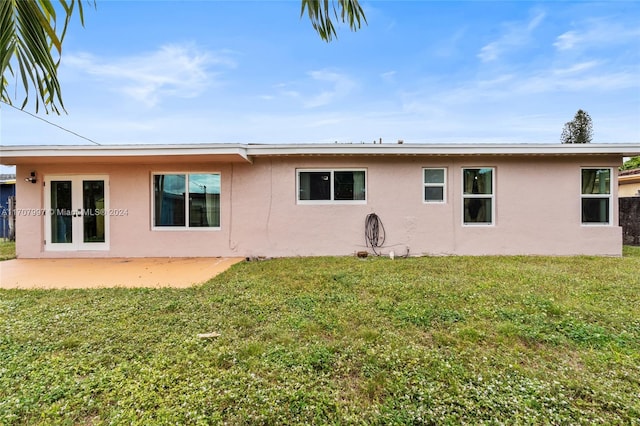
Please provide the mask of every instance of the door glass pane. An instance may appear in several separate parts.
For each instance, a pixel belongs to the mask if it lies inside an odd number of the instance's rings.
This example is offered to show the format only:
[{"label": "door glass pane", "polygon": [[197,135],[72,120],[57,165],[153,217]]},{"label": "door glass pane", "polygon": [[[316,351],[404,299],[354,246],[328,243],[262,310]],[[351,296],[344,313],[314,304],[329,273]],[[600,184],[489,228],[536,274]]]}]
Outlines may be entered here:
[{"label": "door glass pane", "polygon": [[72,202],[71,181],[51,181],[51,212],[50,216],[51,224],[51,243],[72,243]]},{"label": "door glass pane", "polygon": [[83,241],[86,243],[105,243],[105,201],[104,180],[99,180],[91,181],[85,180],[83,183],[83,209],[82,213],[83,219]]}]

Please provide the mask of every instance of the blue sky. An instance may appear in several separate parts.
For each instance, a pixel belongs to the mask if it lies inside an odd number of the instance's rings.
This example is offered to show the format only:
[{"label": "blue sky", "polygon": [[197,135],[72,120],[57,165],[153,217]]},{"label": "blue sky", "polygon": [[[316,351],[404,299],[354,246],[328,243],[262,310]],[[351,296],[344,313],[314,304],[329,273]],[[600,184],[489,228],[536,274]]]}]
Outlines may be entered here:
[{"label": "blue sky", "polygon": [[[481,142],[512,143],[529,142],[558,143],[563,126],[581,107],[593,117],[594,142],[640,142],[640,2],[539,2],[361,1],[369,24],[354,34],[341,24],[337,40],[326,44],[315,34],[307,18],[300,19],[300,1],[100,1],[96,9],[85,9],[85,29],[74,23],[66,38],[60,71],[67,115],[38,114],[50,121],[100,143],[245,143],[370,142],[381,138],[386,141],[458,143]],[[89,142],[6,106],[0,105],[0,136],[2,145],[47,144],[85,144]],[[34,112],[33,102],[26,109]]]}]

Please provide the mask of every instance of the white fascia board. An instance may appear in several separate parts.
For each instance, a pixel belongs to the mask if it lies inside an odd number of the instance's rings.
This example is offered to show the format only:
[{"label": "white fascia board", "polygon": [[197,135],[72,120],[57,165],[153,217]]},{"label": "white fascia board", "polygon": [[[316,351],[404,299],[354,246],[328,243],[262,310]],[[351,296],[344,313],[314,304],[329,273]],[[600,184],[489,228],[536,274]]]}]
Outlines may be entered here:
[{"label": "white fascia board", "polygon": [[607,154],[629,156],[640,155],[640,144],[520,144],[488,144],[484,143],[472,144],[410,144],[327,144],[269,145],[247,145],[247,152],[249,156],[308,155],[564,155],[582,155]]},{"label": "white fascia board", "polygon": [[236,155],[249,162],[245,146],[237,144],[198,144],[196,145],[126,145],[76,146],[0,146],[0,155],[3,159],[12,158],[25,158],[88,157],[93,158],[108,157],[139,157],[162,156],[186,156],[209,155]]},{"label": "white fascia board", "polygon": [[98,159],[102,157],[142,157],[163,156],[233,155],[250,163],[253,156],[311,156],[360,155],[526,155],[597,155],[608,154],[629,157],[640,155],[640,144],[606,144],[488,144],[484,143],[470,144],[310,144],[223,144],[157,145],[45,146],[0,146],[0,156],[2,164],[11,164],[10,160],[34,158],[81,157]]}]

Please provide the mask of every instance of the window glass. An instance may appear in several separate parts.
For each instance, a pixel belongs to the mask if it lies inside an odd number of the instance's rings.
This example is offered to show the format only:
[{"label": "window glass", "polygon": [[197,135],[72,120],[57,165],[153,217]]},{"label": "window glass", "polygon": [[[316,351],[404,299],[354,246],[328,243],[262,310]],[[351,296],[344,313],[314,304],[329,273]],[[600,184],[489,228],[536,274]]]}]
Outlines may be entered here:
[{"label": "window glass", "polygon": [[444,199],[444,192],[443,187],[430,187],[428,186],[424,188],[424,200],[427,201],[443,201]]},{"label": "window glass", "polygon": [[464,194],[492,194],[492,175],[493,169],[489,168],[482,168],[478,169],[464,169]]},{"label": "window glass", "polygon": [[424,169],[424,184],[444,184],[444,169]]},{"label": "window glass", "polygon": [[494,206],[493,183],[493,168],[472,168],[468,169],[463,169],[463,218],[464,224],[480,224],[488,225],[493,224]]},{"label": "window glass", "polygon": [[153,176],[154,212],[154,227],[220,227],[220,174],[161,174]]},{"label": "window glass", "polygon": [[299,185],[299,200],[331,200],[331,191],[330,172],[300,172],[299,177],[300,181]]},{"label": "window glass", "polygon": [[329,170],[325,171],[298,171],[298,201],[351,201],[366,200],[366,174],[364,170]]},{"label": "window glass", "polygon": [[609,223],[609,198],[582,198],[582,223]]},{"label": "window glass", "polygon": [[155,215],[154,226],[185,226],[185,204],[186,182],[186,176],[182,174],[168,174],[164,175],[154,175],[154,203]]},{"label": "window glass", "polygon": [[610,224],[611,204],[611,169],[605,168],[601,169],[595,168],[589,169],[582,169],[581,174],[581,192],[582,196],[581,203],[581,220],[583,224]]},{"label": "window glass", "polygon": [[464,200],[464,215],[465,213],[464,221],[465,223],[492,224],[492,198],[468,198]]},{"label": "window glass", "polygon": [[189,227],[216,227],[220,226],[219,220],[220,216],[220,176],[216,174],[191,174],[189,177]]},{"label": "window glass", "polygon": [[334,200],[365,200],[365,176],[364,171],[334,171]]},{"label": "window glass", "polygon": [[610,194],[610,169],[582,169],[582,194]]},{"label": "window glass", "polygon": [[424,197],[423,201],[427,203],[440,203],[444,202],[445,190],[445,173],[446,169],[442,168],[424,168],[423,171]]}]

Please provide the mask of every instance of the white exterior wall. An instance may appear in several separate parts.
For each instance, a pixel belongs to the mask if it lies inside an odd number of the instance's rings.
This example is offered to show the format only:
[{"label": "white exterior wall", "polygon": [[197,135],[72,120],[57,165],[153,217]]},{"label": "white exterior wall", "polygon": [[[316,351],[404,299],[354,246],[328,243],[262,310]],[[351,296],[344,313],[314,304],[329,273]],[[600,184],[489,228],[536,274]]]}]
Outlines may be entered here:
[{"label": "white exterior wall", "polygon": [[[20,214],[17,218],[17,257],[118,257],[287,256],[346,255],[365,249],[364,230],[365,216],[374,212],[382,219],[386,232],[386,244],[380,251],[403,255],[408,248],[410,255],[481,255],[520,254],[569,255],[579,254],[620,256],[622,248],[621,229],[618,225],[618,205],[615,192],[612,199],[611,225],[581,225],[581,167],[617,167],[622,159],[614,155],[593,156],[284,156],[257,156],[252,163],[199,163],[189,162],[169,164],[58,164],[18,165],[17,170],[17,199],[19,209],[41,209],[45,207],[42,181],[49,175],[78,174],[105,174],[109,176],[110,209],[127,209],[127,215],[110,217],[110,249],[106,251],[53,252],[45,250],[44,216]],[[155,172],[221,172],[221,226],[219,230],[151,230],[151,174]],[[296,172],[297,168],[366,168],[367,194],[366,205],[297,205],[296,200]],[[462,168],[495,167],[495,223],[490,226],[463,226],[462,221]],[[423,203],[422,167],[447,167],[446,204]],[[37,170],[39,183],[31,184],[19,178],[28,175],[31,170]],[[612,173],[612,190],[617,191],[616,173]]]}]

